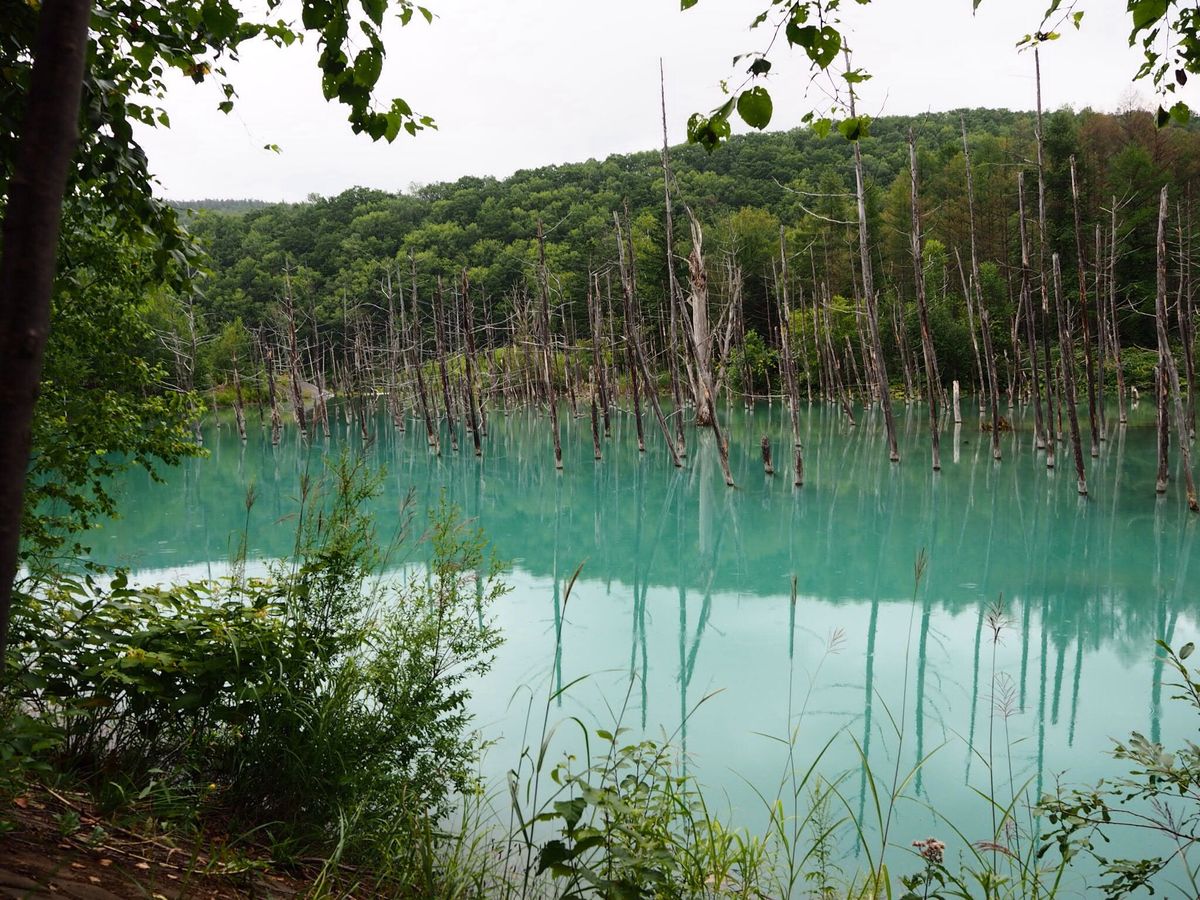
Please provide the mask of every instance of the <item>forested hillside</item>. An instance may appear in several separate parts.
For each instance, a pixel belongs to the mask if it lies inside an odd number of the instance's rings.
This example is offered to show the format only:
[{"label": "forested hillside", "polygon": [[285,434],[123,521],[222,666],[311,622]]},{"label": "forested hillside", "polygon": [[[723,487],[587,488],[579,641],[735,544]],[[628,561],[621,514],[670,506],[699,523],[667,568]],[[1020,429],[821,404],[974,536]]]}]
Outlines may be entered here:
[{"label": "forested hillside", "polygon": [[[588,274],[606,271],[617,259],[613,214],[629,212],[636,251],[638,298],[643,313],[653,319],[661,309],[667,282],[661,153],[649,152],[518,172],[506,180],[468,177],[399,194],[357,188],[332,197],[225,214],[223,204],[201,203],[192,228],[210,252],[212,270],[198,304],[201,331],[213,334],[238,317],[250,330],[275,333],[288,272],[304,343],[340,344],[350,321],[378,306],[386,271],[410,280],[413,265],[425,299],[436,277],[453,283],[465,267],[483,313],[495,323],[506,320],[525,284],[534,282],[538,220],[545,224],[547,266],[556,304],[570,333],[585,332]],[[983,287],[999,347],[1006,347],[1018,281],[1017,172],[1026,171],[1026,217],[1037,241],[1035,114],[980,109],[875,120],[862,146],[868,216],[888,356],[899,353],[895,330],[886,326],[895,305],[906,322],[913,295],[907,133],[913,128],[919,149],[925,250],[934,335],[944,376],[970,381],[970,354],[959,257],[969,258],[969,228],[962,129],[965,123],[974,177],[976,227]],[[836,133],[825,137],[803,130],[738,137],[711,154],[695,146],[673,148],[677,275],[684,279],[690,244],[685,203],[702,223],[715,308],[739,292],[745,326],[775,344],[772,269],[778,267],[782,224],[797,290],[827,289],[835,315],[860,295],[852,144]],[[1075,271],[1074,221],[1069,163],[1075,156],[1085,255],[1094,255],[1096,225],[1101,228],[1101,254],[1110,254],[1115,221],[1118,316],[1125,341],[1149,346],[1154,340],[1153,312],[1155,215],[1159,188],[1170,183],[1182,217],[1190,222],[1190,186],[1200,170],[1200,136],[1194,128],[1156,128],[1150,113],[1132,110],[1115,115],[1061,110],[1044,117],[1046,248],[1062,255],[1064,272]],[[222,381],[228,340],[206,352],[208,379]],[[740,285],[731,284],[729,262],[737,264]]]}]

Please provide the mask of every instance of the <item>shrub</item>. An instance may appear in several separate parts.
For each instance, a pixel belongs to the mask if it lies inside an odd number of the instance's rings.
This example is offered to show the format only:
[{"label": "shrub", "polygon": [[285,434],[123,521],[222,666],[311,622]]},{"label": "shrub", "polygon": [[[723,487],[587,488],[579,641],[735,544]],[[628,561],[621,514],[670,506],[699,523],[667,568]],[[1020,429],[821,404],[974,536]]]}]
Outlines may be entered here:
[{"label": "shrub", "polygon": [[379,482],[343,457],[320,483],[304,485],[296,552],[264,578],[232,577],[165,588],[132,588],[122,575],[105,586],[93,578],[60,578],[40,594],[23,596],[14,623],[15,703],[63,736],[55,763],[92,784],[98,795],[114,802],[156,786],[186,815],[208,806],[272,837],[281,852],[340,850],[368,860],[394,845],[398,830],[423,828],[449,810],[454,791],[469,789],[476,744],[468,733],[467,681],[488,670],[500,638],[487,609],[507,590],[479,532],[463,522],[457,509],[444,502],[429,511],[431,562],[390,577],[377,577],[390,554],[377,546],[373,520],[363,510]]}]

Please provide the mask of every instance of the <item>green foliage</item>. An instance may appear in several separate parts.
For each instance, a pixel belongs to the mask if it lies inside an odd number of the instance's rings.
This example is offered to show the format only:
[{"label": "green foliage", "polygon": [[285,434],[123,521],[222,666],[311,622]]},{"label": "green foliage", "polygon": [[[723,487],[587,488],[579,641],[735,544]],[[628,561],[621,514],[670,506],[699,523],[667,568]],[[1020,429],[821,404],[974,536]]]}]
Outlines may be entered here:
[{"label": "green foliage", "polygon": [[[731,137],[730,117],[735,109],[746,125],[761,129],[770,121],[772,109],[770,91],[759,81],[768,77],[773,65],[768,55],[775,49],[780,31],[785,37],[789,48],[800,48],[809,60],[812,79],[830,71],[846,46],[840,14],[841,0],[770,0],[769,5],[750,22],[751,31],[767,25],[764,50],[734,57],[734,67],[748,58],[753,59],[740,85],[733,89],[723,80],[722,91],[731,97],[707,115],[693,113],[688,126],[688,140],[711,152]],[[1127,6],[1132,26],[1128,45],[1141,48],[1145,59],[1132,80],[1150,79],[1162,101],[1156,113],[1157,126],[1188,123],[1192,110],[1187,102],[1175,98],[1191,76],[1200,72],[1200,10],[1180,0],[1129,0]],[[828,111],[808,110],[802,120],[823,138],[834,125],[847,140],[858,141],[868,136],[870,119],[854,114],[855,86],[872,77],[862,68],[851,68],[848,53],[841,77],[848,89],[848,100],[836,95]],[[1062,0],[1050,0],[1038,30],[1025,35],[1016,46],[1031,47],[1060,38],[1060,30],[1068,20],[1075,30],[1080,30],[1085,12]],[[697,5],[698,0],[680,0],[684,11]],[[860,5],[868,5],[871,0],[855,0]],[[975,9],[983,0],[972,0]]]},{"label": "green foliage", "polygon": [[106,221],[89,221],[86,210],[73,205],[64,222],[60,270],[52,302],[53,326],[47,346],[40,394],[33,423],[33,446],[22,528],[24,562],[36,572],[61,551],[80,554],[85,532],[116,511],[107,480],[132,464],[155,474],[160,463],[169,465],[200,452],[187,428],[194,399],[171,388],[156,335],[148,323],[146,296],[160,289],[147,246],[119,236]]},{"label": "green foliage", "polygon": [[14,610],[12,702],[59,736],[54,755],[56,768],[88,782],[106,805],[152,804],[156,815],[196,815],[200,809],[213,809],[270,835],[282,852],[323,851],[337,843],[342,852],[367,860],[449,810],[453,793],[471,789],[476,746],[468,732],[468,684],[487,670],[500,639],[487,610],[506,590],[481,536],[445,501],[429,513],[430,564],[377,580],[385,557],[377,543],[373,522],[361,509],[378,487],[359,464],[344,459],[332,466],[325,481],[304,485],[296,554],[264,578],[231,578],[162,588],[132,588],[120,574],[110,583],[61,576],[42,593],[21,595]]},{"label": "green foliage", "polygon": [[556,823],[559,836],[542,843],[538,856],[538,873],[547,871],[563,884],[564,895],[575,897],[618,898],[763,897],[770,868],[764,843],[724,824],[711,814],[695,782],[681,772],[669,745],[647,740],[623,745],[621,728],[616,733],[600,730],[595,735],[609,747],[596,763],[581,772],[573,771],[569,759],[550,772],[565,799],[554,800],[549,810],[539,815],[536,821]]},{"label": "green foliage", "polygon": [[773,374],[778,372],[779,352],[768,347],[761,336],[755,331],[747,331],[743,343],[730,350],[730,358],[727,363],[730,370],[732,382],[743,392],[762,392],[766,390]]},{"label": "green foliage", "polygon": [[[1200,838],[1200,745],[1188,740],[1176,751],[1167,751],[1163,746],[1134,731],[1128,740],[1115,742],[1113,757],[1131,764],[1128,776],[1103,780],[1091,789],[1062,789],[1042,799],[1040,806],[1051,826],[1042,839],[1041,854],[1052,848],[1067,859],[1082,855],[1095,859],[1106,879],[1099,887],[1106,897],[1122,897],[1144,888],[1154,893],[1153,880],[1177,859],[1179,873],[1188,880],[1178,888],[1192,896],[1200,892],[1195,859]],[[1188,705],[1193,713],[1200,715],[1200,672],[1186,663],[1194,651],[1194,643],[1186,643],[1176,650],[1159,640],[1159,649],[1166,667],[1177,680],[1168,685],[1178,691],[1172,698]],[[1163,847],[1162,855],[1144,858],[1120,857],[1120,834],[1131,830],[1156,835]]]}]

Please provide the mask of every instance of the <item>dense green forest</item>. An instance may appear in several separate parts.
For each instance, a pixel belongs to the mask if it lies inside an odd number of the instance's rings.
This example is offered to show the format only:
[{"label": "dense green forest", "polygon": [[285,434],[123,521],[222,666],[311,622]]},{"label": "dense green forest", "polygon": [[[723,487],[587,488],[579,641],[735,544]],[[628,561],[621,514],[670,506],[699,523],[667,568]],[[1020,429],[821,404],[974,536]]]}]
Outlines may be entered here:
[{"label": "dense green forest", "polygon": [[[341,343],[350,320],[380,308],[380,287],[390,270],[408,277],[412,258],[424,303],[436,278],[453,284],[464,268],[491,326],[509,322],[522,291],[535,280],[538,221],[544,222],[546,266],[565,333],[586,335],[588,275],[609,270],[618,257],[612,213],[628,211],[634,240],[640,310],[653,321],[663,313],[667,279],[661,153],[648,152],[517,172],[508,179],[466,177],[397,194],[365,189],[228,215],[225,202],[199,203],[191,228],[210,256],[196,304],[201,333],[213,335],[238,318],[252,331],[277,332],[287,273],[307,342]],[[902,364],[896,330],[886,327],[895,306],[914,347],[918,345],[909,226],[908,130],[914,129],[919,151],[925,238],[924,264],[931,300],[931,325],[943,377],[973,383],[968,323],[959,258],[968,261],[970,244],[962,127],[970,144],[981,277],[997,348],[1008,348],[1019,283],[1017,172],[1026,171],[1026,216],[1037,241],[1037,157],[1034,113],[978,110],[876,119],[862,144],[868,216],[890,371],[898,382]],[[839,330],[853,334],[853,309],[861,296],[851,143],[837,134],[821,138],[810,129],[737,137],[711,154],[695,146],[672,148],[676,223],[686,223],[685,204],[703,224],[713,306],[720,308],[738,294],[745,330],[756,331],[770,347],[778,344],[774,268],[778,268],[782,225],[796,289],[812,294],[828,290],[840,352]],[[1128,345],[1153,346],[1154,258],[1158,190],[1168,184],[1190,234],[1190,190],[1200,168],[1196,128],[1157,128],[1150,113],[1133,109],[1117,114],[1062,109],[1044,119],[1046,249],[1061,254],[1068,294],[1075,290],[1076,245],[1069,165],[1074,156],[1088,281],[1097,266],[1093,228],[1100,226],[1105,279],[1115,223],[1117,310],[1121,336]],[[221,383],[228,368],[228,341],[208,344],[203,382]],[[688,229],[675,228],[677,278],[687,279]],[[731,261],[740,283],[730,281]]]}]

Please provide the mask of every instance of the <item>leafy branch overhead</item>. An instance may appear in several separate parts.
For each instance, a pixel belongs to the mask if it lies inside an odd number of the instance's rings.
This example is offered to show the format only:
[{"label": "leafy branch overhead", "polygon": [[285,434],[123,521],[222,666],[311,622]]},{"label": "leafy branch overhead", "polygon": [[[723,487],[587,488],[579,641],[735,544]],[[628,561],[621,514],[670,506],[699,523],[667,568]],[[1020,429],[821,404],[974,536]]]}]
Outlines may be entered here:
[{"label": "leafy branch overhead", "polygon": [[[389,8],[402,26],[419,17],[431,23],[434,13],[410,0],[302,0],[297,8],[285,7],[283,0],[266,0],[265,5],[243,8],[230,0],[98,0],[93,6],[73,190],[92,194],[128,233],[156,237],[158,266],[195,264],[173,210],[155,199],[145,155],[134,136],[134,126],[171,127],[164,105],[169,74],[179,73],[196,83],[215,82],[218,87],[218,109],[230,113],[238,96],[228,67],[246,44],[262,40],[283,48],[315,37],[321,52],[318,61],[325,98],[345,104],[353,131],[392,142],[402,131],[412,134],[435,125],[430,117],[417,113],[402,97],[379,103],[374,96],[386,57],[383,33]],[[4,28],[0,30],[0,191],[4,191],[11,177],[25,100],[29,91],[39,4],[10,1],[4,4]]]},{"label": "leafy branch overhead", "polygon": [[[810,109],[801,119],[823,137],[835,127],[850,141],[868,136],[869,118],[854,114],[855,86],[871,78],[865,70],[850,67],[845,30],[838,15],[842,0],[773,0],[750,24],[752,31],[768,25],[769,35],[763,50],[733,58],[735,68],[750,60],[739,86],[731,88],[727,80],[721,83],[727,99],[708,114],[694,113],[688,121],[688,141],[713,150],[731,135],[731,118],[735,112],[750,127],[761,130],[769,126],[774,108],[770,91],[763,83],[773,70],[771,55],[782,36],[790,48],[800,48],[808,57],[812,79],[828,73],[834,81],[834,100],[825,117]],[[1177,0],[1129,0],[1128,9],[1131,20],[1130,47],[1140,47],[1145,58],[1132,80],[1150,79],[1161,99],[1156,118],[1160,128],[1172,120],[1182,124],[1190,118],[1191,108],[1176,94],[1200,68],[1200,7]],[[1085,15],[1079,0],[1051,0],[1038,29],[1022,38],[1016,46],[1023,48],[1058,39],[1067,22],[1079,31]],[[834,76],[829,70],[843,52],[847,61],[845,70]],[[684,11],[696,6],[700,0],[680,0]],[[848,91],[849,103],[840,101],[842,82]],[[984,0],[972,0],[972,9],[977,9]],[[854,0],[858,5],[867,5],[871,0]]]}]

